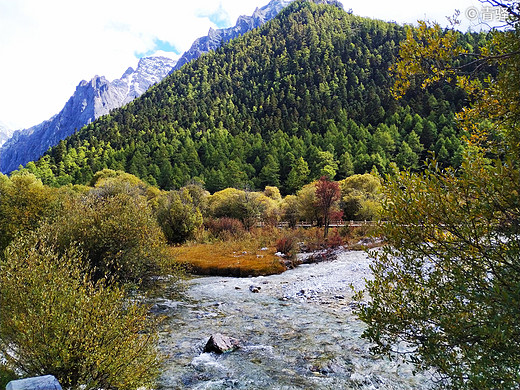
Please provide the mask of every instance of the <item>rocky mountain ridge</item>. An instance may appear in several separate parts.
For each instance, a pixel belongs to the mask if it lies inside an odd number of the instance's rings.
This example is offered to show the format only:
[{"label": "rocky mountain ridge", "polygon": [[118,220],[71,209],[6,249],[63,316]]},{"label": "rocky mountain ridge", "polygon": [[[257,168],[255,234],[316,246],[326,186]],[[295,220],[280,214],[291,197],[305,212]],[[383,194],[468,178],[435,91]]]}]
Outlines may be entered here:
[{"label": "rocky mountain ridge", "polygon": [[[41,157],[48,149],[86,125],[116,108],[123,106],[144,93],[149,87],[158,82],[172,72],[179,69],[185,64],[198,58],[203,54],[216,49],[225,43],[244,34],[249,31],[262,25],[275,17],[294,0],[271,0],[267,5],[256,9],[251,16],[240,16],[235,26],[223,29],[216,29],[210,28],[208,35],[195,40],[190,49],[183,54],[178,61],[163,57],[146,57],[141,59],[136,70],[128,68],[121,78],[111,82],[102,76],[96,76],[89,81],[80,82],[75,92],[65,105],[61,112],[51,118],[37,125],[27,129],[15,131],[11,138],[6,136],[4,142],[0,133],[0,146],[5,143],[0,149],[0,172],[9,173],[28,163]],[[342,8],[341,2],[334,0],[308,0],[318,4],[330,4]]]},{"label": "rocky mountain ridge", "polygon": [[0,146],[1,146],[11,137],[13,132],[7,125],[0,121]]},{"label": "rocky mountain ridge", "polygon": [[117,108],[123,106],[142,94],[151,86],[164,78],[174,66],[176,61],[165,57],[145,57],[140,60],[136,69],[128,68],[121,78],[111,81],[107,80],[104,76],[96,76],[89,81],[84,80],[79,83],[74,93],[60,112],[51,118],[37,125],[27,129],[15,131],[11,138],[0,148],[0,172],[8,173],[29,162],[39,158],[48,149],[87,124]]}]

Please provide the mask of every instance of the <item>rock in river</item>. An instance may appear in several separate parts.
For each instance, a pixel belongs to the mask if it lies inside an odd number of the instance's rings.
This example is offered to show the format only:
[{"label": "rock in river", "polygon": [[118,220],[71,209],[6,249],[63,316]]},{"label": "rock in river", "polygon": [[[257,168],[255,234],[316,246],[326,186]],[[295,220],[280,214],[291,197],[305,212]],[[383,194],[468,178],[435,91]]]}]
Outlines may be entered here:
[{"label": "rock in river", "polygon": [[223,335],[219,333],[215,333],[217,334],[212,335],[208,341],[204,349],[204,352],[214,352],[220,354],[224,353],[231,352],[239,348],[239,340]]}]

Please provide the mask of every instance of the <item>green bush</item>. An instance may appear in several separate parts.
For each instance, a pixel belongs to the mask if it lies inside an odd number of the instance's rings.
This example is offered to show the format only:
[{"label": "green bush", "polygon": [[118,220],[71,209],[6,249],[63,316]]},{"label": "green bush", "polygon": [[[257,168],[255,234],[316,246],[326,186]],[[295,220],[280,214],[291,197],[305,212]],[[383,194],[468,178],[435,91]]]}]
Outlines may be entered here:
[{"label": "green bush", "polygon": [[[370,296],[368,304],[361,306],[358,315],[368,326],[363,335],[375,344],[373,352],[403,357],[421,369],[433,369],[442,388],[458,389],[518,389],[520,381],[520,335],[518,331],[520,320],[520,239],[519,231],[520,201],[518,194],[520,172],[509,159],[506,163],[486,160],[483,153],[470,152],[465,153],[461,169],[440,171],[436,161],[429,163],[428,170],[420,174],[401,172],[390,179],[385,188],[385,200],[382,214],[386,222],[380,225],[378,234],[386,239],[387,245],[372,253],[373,280],[367,281],[365,290]],[[408,355],[397,353],[395,346],[405,342]]]},{"label": "green bush", "polygon": [[36,229],[42,221],[51,216],[53,216],[59,203],[57,195],[57,190],[44,186],[41,181],[31,174],[18,174],[14,175],[10,178],[0,174],[0,250],[5,249],[9,243],[17,234]]},{"label": "green bush", "polygon": [[158,374],[160,359],[155,347],[157,336],[157,319],[147,318],[148,308],[135,300],[128,301],[123,290],[112,285],[108,286],[103,278],[93,283],[83,257],[77,248],[58,251],[47,243],[53,240],[47,236],[37,237],[41,232],[16,240],[6,249],[6,258],[1,262],[2,272],[0,276],[0,305],[2,309],[2,320],[0,324],[0,354],[5,357],[10,368],[29,376],[53,374],[65,388],[106,389],[136,389],[143,386],[151,386]]},{"label": "green bush", "polygon": [[18,378],[15,373],[4,364],[0,362],[0,389],[5,389],[7,384],[11,381],[14,380],[18,379]]},{"label": "green bush", "polygon": [[116,171],[109,169],[105,169],[96,173],[90,182],[90,185],[95,188],[91,191],[103,197],[108,197],[123,193],[135,197],[144,196],[149,201],[153,203],[160,194],[160,190],[144,182],[134,175],[121,171]]},{"label": "green bush", "polygon": [[319,210],[315,207],[316,201],[316,182],[313,182],[303,186],[298,192],[296,196],[297,211],[300,220],[311,222],[319,220]]},{"label": "green bush", "polygon": [[342,208],[345,220],[356,220],[360,221],[367,220],[371,221],[377,219],[381,211],[381,204],[382,200],[381,191],[381,183],[379,178],[371,174],[365,174],[361,175],[357,174],[349,177],[340,182],[342,201]]},{"label": "green bush", "polygon": [[253,227],[255,223],[264,217],[276,219],[277,208],[274,201],[260,193],[240,190],[233,188],[228,188],[215,193],[209,197],[208,204],[208,213],[210,218],[230,218],[239,219],[247,230]]},{"label": "green bush", "polygon": [[187,191],[191,197],[193,203],[200,211],[204,216],[207,211],[208,205],[208,200],[210,193],[204,189],[203,184],[193,181],[180,189],[183,191]]},{"label": "green bush", "polygon": [[52,225],[45,225],[43,228],[53,233],[48,236],[53,237],[54,243],[61,252],[65,251],[73,244],[77,242],[94,272],[94,279],[108,277],[116,281],[137,283],[148,280],[164,270],[170,274],[173,270],[165,267],[174,265],[166,251],[166,243],[164,235],[156,220],[146,199],[141,196],[137,197],[122,193],[118,193],[105,197],[99,196],[98,192],[92,192],[85,196],[71,199],[65,203],[63,212]]},{"label": "green bush", "polygon": [[299,220],[300,220],[299,205],[298,197],[295,195],[287,195],[283,200],[281,204],[281,216],[282,220],[289,223],[289,227],[294,228]]},{"label": "green bush", "polygon": [[194,236],[197,229],[201,227],[203,222],[202,215],[198,207],[196,207],[188,190],[183,189],[179,191],[172,191],[160,199],[157,208],[157,219],[169,243],[174,244],[182,243]]}]

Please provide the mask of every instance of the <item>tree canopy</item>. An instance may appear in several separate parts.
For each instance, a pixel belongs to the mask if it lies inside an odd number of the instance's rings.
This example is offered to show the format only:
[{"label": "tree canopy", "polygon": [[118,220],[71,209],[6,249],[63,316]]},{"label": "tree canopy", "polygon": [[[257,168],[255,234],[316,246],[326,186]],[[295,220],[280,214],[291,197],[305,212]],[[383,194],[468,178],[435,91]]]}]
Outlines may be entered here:
[{"label": "tree canopy", "polygon": [[[374,280],[367,282],[366,291],[371,299],[359,312],[360,318],[369,324],[364,336],[376,343],[373,351],[403,357],[421,369],[433,369],[443,386],[456,389],[494,388],[516,389],[520,380],[520,336],[518,325],[520,318],[520,167],[518,162],[520,129],[518,119],[519,96],[520,31],[518,2],[492,2],[497,7],[503,7],[510,12],[510,28],[504,31],[494,31],[489,45],[479,53],[465,53],[453,31],[443,32],[439,26],[423,24],[409,32],[401,47],[401,59],[395,67],[398,77],[395,89],[405,94],[411,84],[420,80],[423,85],[455,82],[467,92],[470,104],[457,115],[466,135],[466,146],[460,168],[443,168],[432,158],[424,173],[402,172],[389,177],[384,187],[383,220],[380,229],[389,244],[382,249],[372,253]],[[458,65],[461,57],[469,56],[475,60],[474,66],[494,66],[497,72],[483,80]],[[399,345],[402,341],[408,346],[406,354],[399,353]]]},{"label": "tree canopy", "polygon": [[[125,171],[163,189],[181,188],[193,177],[205,183],[206,189],[213,192],[229,187],[262,189],[267,185],[278,186],[283,194],[294,193],[305,184],[324,175],[340,180],[353,173],[364,174],[375,168],[381,173],[387,172],[392,162],[403,168],[418,169],[428,153],[434,151],[443,165],[459,165],[462,145],[454,120],[454,113],[460,110],[466,96],[463,90],[453,84],[423,88],[418,85],[398,103],[389,92],[394,80],[388,70],[395,61],[400,43],[405,37],[405,29],[399,25],[353,16],[335,6],[297,0],[267,24],[184,66],[136,100],[87,126],[52,149],[37,162],[28,164],[24,169],[34,173],[46,184],[88,183],[95,172],[106,168]],[[463,46],[480,47],[486,39],[485,34],[466,34],[458,37]]]}]

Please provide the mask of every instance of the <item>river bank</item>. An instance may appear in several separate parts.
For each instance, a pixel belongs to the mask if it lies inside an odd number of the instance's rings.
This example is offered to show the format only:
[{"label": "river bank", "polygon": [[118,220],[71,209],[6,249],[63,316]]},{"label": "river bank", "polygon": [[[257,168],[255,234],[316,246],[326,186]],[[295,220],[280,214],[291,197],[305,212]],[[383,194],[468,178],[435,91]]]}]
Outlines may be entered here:
[{"label": "river bank", "polygon": [[[160,349],[168,355],[161,380],[161,388],[168,389],[415,389],[426,389],[431,387],[429,376],[421,374],[413,376],[411,367],[371,356],[368,343],[360,337],[365,327],[352,312],[352,286],[356,289],[363,288],[365,278],[370,278],[369,260],[363,251],[343,251],[334,261],[303,265],[278,275],[246,278],[216,277],[202,277],[189,280],[184,301],[174,301],[163,298],[157,300],[156,310],[169,317],[160,337]],[[215,333],[220,333],[239,339],[241,347],[237,351],[221,355],[202,352],[209,337]]]}]

